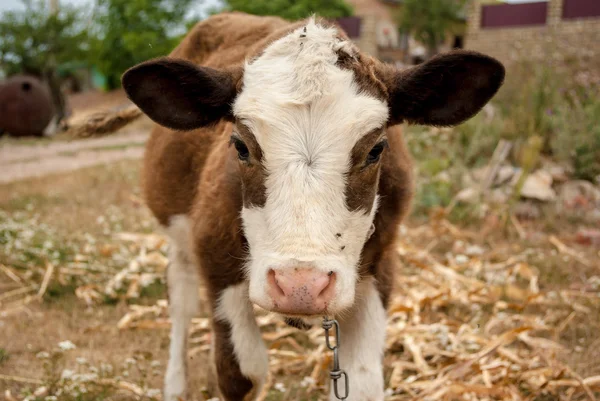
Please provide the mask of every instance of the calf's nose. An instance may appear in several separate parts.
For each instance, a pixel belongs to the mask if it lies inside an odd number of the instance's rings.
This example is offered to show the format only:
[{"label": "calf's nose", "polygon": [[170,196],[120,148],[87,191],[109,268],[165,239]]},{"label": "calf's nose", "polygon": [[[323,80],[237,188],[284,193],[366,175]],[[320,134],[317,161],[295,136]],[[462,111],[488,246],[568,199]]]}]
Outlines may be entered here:
[{"label": "calf's nose", "polygon": [[329,303],[333,297],[336,278],[334,273],[330,272],[323,272],[313,268],[288,268],[279,270],[269,270],[267,282],[267,292],[273,301],[274,311],[282,313],[305,315],[316,315],[325,312]]}]

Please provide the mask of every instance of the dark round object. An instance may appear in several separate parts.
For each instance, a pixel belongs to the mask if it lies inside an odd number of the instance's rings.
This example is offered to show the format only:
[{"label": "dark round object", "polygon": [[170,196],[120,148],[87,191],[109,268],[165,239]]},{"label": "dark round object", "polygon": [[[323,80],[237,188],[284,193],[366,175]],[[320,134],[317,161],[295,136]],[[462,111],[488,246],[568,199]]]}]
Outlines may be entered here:
[{"label": "dark round object", "polygon": [[0,84],[0,132],[3,131],[13,136],[42,136],[44,130],[50,122],[54,114],[54,108],[49,90],[46,85],[36,78],[32,76],[25,76],[21,75],[11,77]]}]

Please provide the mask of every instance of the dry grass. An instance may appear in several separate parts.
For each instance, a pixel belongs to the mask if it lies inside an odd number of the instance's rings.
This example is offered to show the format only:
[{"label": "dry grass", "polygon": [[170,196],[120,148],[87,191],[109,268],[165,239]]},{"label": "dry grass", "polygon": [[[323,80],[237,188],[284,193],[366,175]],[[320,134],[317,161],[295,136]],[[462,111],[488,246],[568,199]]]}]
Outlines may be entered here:
[{"label": "dry grass", "polygon": [[[154,233],[155,224],[139,197],[137,161],[120,163],[0,186],[0,385],[7,400],[43,400],[59,393],[58,399],[75,400],[158,399],[167,356],[169,319],[166,313],[164,278],[166,241]],[[402,265],[390,311],[385,371],[389,400],[439,399],[492,400],[579,400],[600,397],[599,335],[600,325],[600,255],[597,249],[577,247],[571,240],[571,226],[564,223],[555,243],[544,229],[544,222],[522,222],[521,229],[529,233],[526,240],[519,240],[514,231],[501,229],[493,215],[474,228],[454,226],[440,212],[421,223],[408,223],[397,249]],[[328,353],[324,351],[324,337],[319,328],[304,333],[287,328],[276,316],[257,311],[271,355],[271,379],[264,400],[326,400]],[[210,337],[205,310],[194,322],[190,344],[192,400],[205,400],[213,396],[207,382]],[[72,341],[76,349],[59,350],[60,341]]]}]

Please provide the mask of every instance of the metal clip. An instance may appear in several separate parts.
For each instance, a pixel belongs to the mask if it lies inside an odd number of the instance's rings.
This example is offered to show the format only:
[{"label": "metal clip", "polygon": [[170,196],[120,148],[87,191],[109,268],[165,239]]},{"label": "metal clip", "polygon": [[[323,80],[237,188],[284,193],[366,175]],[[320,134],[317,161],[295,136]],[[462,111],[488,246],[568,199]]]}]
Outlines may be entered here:
[{"label": "metal clip", "polygon": [[[325,331],[326,344],[327,348],[333,351],[333,366],[330,372],[334,394],[338,400],[345,400],[349,394],[349,379],[347,373],[340,368],[338,352],[340,345],[340,335],[339,324],[336,320],[325,317],[324,318],[322,326]],[[335,326],[334,337],[335,335],[335,345],[332,346],[329,337],[329,331]],[[338,383],[342,378],[343,376],[344,384],[343,388],[344,392],[340,395],[340,391],[338,387]]]}]

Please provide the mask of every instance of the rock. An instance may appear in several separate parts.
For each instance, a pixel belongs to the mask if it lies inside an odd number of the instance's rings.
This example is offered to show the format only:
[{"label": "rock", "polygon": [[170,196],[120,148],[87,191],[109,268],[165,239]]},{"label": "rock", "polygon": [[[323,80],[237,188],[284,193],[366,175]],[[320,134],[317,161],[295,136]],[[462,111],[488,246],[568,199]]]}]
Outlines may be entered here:
[{"label": "rock", "polygon": [[552,187],[553,180],[551,174],[543,170],[537,170],[526,178],[525,182],[521,190],[521,196],[525,198],[538,200],[548,202],[556,199],[556,194]]},{"label": "rock", "polygon": [[597,224],[595,223],[600,223],[600,208],[597,208],[587,212],[586,217],[590,223]]},{"label": "rock", "polygon": [[567,169],[559,164],[554,162],[550,160],[544,160],[542,167],[543,170],[548,172],[551,176],[554,182],[564,182],[568,180],[568,173]]},{"label": "rock", "polygon": [[472,187],[478,185],[474,178],[469,172],[464,172],[461,178],[461,185],[463,188]]},{"label": "rock", "polygon": [[501,167],[500,167],[494,179],[493,185],[497,186],[500,185],[504,184],[512,179],[512,178],[519,170],[519,169],[512,166],[506,165]]},{"label": "rock", "polygon": [[576,242],[580,244],[585,245],[600,246],[600,230],[596,229],[580,229],[576,235]]},{"label": "rock", "polygon": [[455,200],[467,203],[474,203],[478,200],[479,196],[479,191],[476,189],[472,187],[468,188],[464,188],[455,196]]},{"label": "rock", "polygon": [[509,188],[503,187],[499,188],[496,188],[489,192],[488,197],[487,195],[487,200],[495,204],[501,204],[505,203],[509,200],[510,196],[510,192]]},{"label": "rock", "polygon": [[559,198],[562,205],[566,208],[589,210],[600,208],[600,189],[596,187],[590,182],[582,180],[576,180],[567,182],[560,187],[559,192]]},{"label": "rock", "polygon": [[514,207],[513,211],[516,217],[521,220],[533,220],[537,219],[541,216],[541,212],[539,207],[532,202],[526,202],[518,202]]},{"label": "rock", "polygon": [[449,183],[451,182],[451,178],[450,174],[446,171],[443,171],[439,173],[433,178],[437,181],[442,182]]},{"label": "rock", "polygon": [[469,258],[465,255],[461,254],[457,254],[454,259],[457,264],[461,265],[465,264],[469,262]]},{"label": "rock", "polygon": [[471,256],[476,256],[481,255],[484,253],[484,249],[481,247],[477,245],[470,245],[466,247],[465,253],[466,255]]},{"label": "rock", "polygon": [[485,178],[487,174],[488,166],[484,166],[471,170],[471,175],[473,179],[477,182],[482,182]]},{"label": "rock", "polygon": [[491,104],[492,103],[487,103],[483,108],[482,110],[486,121],[490,121],[493,120],[497,113],[496,112],[496,107]]}]

